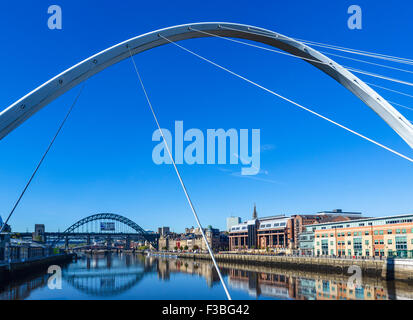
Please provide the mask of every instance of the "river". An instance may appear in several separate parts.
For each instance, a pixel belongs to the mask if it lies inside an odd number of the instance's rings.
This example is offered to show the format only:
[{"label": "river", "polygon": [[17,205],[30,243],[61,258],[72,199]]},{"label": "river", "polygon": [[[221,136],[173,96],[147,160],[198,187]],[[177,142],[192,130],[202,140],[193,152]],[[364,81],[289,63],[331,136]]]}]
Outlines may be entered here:
[{"label": "river", "polygon": [[[47,282],[57,283],[49,280],[50,274],[44,272],[21,279],[0,287],[0,299],[7,300],[36,299],[34,300],[53,299],[63,300],[70,299],[86,300],[91,299],[162,299],[170,300],[191,299],[225,299],[225,294],[212,264],[207,261],[157,257],[140,255],[107,253],[109,254],[83,255],[76,261],[62,267],[61,288],[51,289]],[[285,299],[308,300],[346,300],[350,299],[369,300],[413,299],[413,285],[400,282],[386,282],[379,279],[363,278],[361,285],[353,287],[348,284],[349,277],[345,275],[333,275],[312,273],[259,266],[241,265],[220,263],[221,270],[233,299]]]}]

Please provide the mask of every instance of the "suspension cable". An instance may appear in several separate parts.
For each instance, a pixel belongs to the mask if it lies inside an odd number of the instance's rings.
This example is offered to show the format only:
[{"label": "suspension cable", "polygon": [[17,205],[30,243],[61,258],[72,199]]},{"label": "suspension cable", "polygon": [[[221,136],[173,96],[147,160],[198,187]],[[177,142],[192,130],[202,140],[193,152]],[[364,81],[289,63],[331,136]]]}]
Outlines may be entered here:
[{"label": "suspension cable", "polygon": [[[317,60],[309,58],[298,56],[291,54],[290,53],[265,47],[258,45],[253,44],[230,38],[224,37],[211,33],[201,30],[196,29],[192,27],[190,27],[190,29],[195,31],[201,33],[215,37],[229,41],[256,48],[276,53],[284,55],[293,57],[295,58],[304,60],[320,64],[329,65],[329,64],[322,61]],[[253,32],[249,32],[247,33],[251,33]]]},{"label": "suspension cable", "polygon": [[[298,56],[285,52],[253,44],[248,43],[241,41],[229,38],[224,37],[204,31],[198,30],[191,27],[190,29],[195,31],[229,41],[264,50],[269,51],[280,54],[290,56],[295,58],[304,60],[320,64],[329,65],[329,64],[324,62],[309,58]],[[382,75],[363,70],[343,65],[342,66],[350,71],[357,73],[363,74],[368,76],[377,78],[410,86],[413,86],[413,83],[411,82],[389,77]],[[243,31],[249,33],[256,35],[264,35],[259,33]],[[380,64],[370,63],[377,65],[393,69],[392,67],[386,66]],[[398,70],[413,73],[413,72],[407,70],[396,68]],[[231,28],[225,27],[231,30],[237,30]],[[364,61],[363,62],[369,63],[371,62]],[[349,58],[353,60],[355,59]],[[265,34],[270,35],[271,34]]]},{"label": "suspension cable", "polygon": [[[257,45],[248,43],[234,39],[224,37],[207,32],[201,30],[195,29],[191,27],[190,29],[201,33],[219,38],[244,45],[268,51],[286,55],[305,60],[317,63],[324,64],[329,65],[323,62],[307,58],[296,56],[292,54]],[[395,68],[362,60],[352,58],[339,55],[331,54],[335,56],[349,59],[375,65],[384,67],[394,69],[401,71],[413,73],[413,71],[404,70],[404,69]],[[405,93],[384,87],[365,82],[366,84],[377,87],[404,95],[411,97],[413,96]],[[413,110],[410,108],[395,102],[391,102],[392,104],[408,109]],[[326,53],[327,52],[319,51],[322,53]]]},{"label": "suspension cable", "polygon": [[7,218],[2,226],[0,230],[0,234],[4,229],[9,220],[12,216],[24,195],[36,174],[43,162],[45,158],[55,141],[57,137],[61,131],[68,118],[76,104],[85,86],[86,82],[87,81],[84,81],[78,93],[60,125],[57,130],[54,136],[48,146],[46,150],[41,158],[32,174],[14,205]]},{"label": "suspension cable", "polygon": [[363,63],[381,67],[407,73],[413,74],[413,71],[395,67],[390,66],[372,62],[360,59],[358,59],[341,55],[319,50],[321,53],[337,57],[345,59]]},{"label": "suspension cable", "polygon": [[[220,36],[202,30],[194,29],[192,26],[190,29],[201,33],[220,38],[230,41],[249,46],[273,52],[290,56],[317,63],[329,65],[326,63],[312,59],[301,57],[291,54],[277,50],[272,49],[257,45],[252,44],[237,40],[225,37]],[[377,66],[394,70],[413,74],[413,71],[395,67],[390,66],[359,59],[349,57],[328,52],[319,50],[320,53],[327,54],[333,56],[350,60],[363,63]],[[259,35],[256,32],[252,34]],[[253,32],[248,32],[251,33]]]},{"label": "suspension cable", "polygon": [[405,159],[413,163],[413,159],[398,152],[382,144],[359,133],[324,116],[312,110],[277,93],[247,78],[216,63],[192,51],[161,35],[159,36],[178,47],[191,54],[231,74],[259,88],[288,102],[300,108],[337,126],[372,143]]},{"label": "suspension cable", "polygon": [[386,87],[371,83],[367,82],[364,82],[367,84],[371,86],[379,88],[385,90],[395,93],[412,98],[413,98],[413,95],[409,94],[407,94],[407,93],[392,89]]},{"label": "suspension cable", "polygon": [[413,108],[406,106],[402,104],[401,104],[391,101],[388,100],[388,102],[390,102],[392,104],[399,106],[403,108],[408,109],[413,111]]},{"label": "suspension cable", "polygon": [[382,79],[384,80],[393,82],[406,85],[409,86],[413,86],[413,83],[408,81],[401,80],[394,78],[385,76],[367,71],[361,70],[362,69],[357,69],[350,67],[346,67],[348,70],[354,72],[366,75],[372,77]]},{"label": "suspension cable", "polygon": [[413,65],[413,60],[411,59],[398,57],[396,56],[387,55],[376,53],[360,50],[343,47],[332,45],[322,43],[295,38],[295,39],[304,43],[313,45],[314,46],[321,47],[333,50],[350,53],[352,54],[361,55],[373,58],[394,62],[402,64]]},{"label": "suspension cable", "polygon": [[[356,54],[384,60],[395,62],[403,64],[413,65],[413,59],[411,59],[382,54],[365,51],[332,45],[311,41],[301,39],[297,38],[291,38],[306,44],[310,44],[314,46],[323,47],[329,49]],[[276,37],[278,36],[273,33],[262,30],[258,30],[250,31],[242,30],[244,32],[256,35],[265,36]],[[221,28],[236,31],[241,31],[238,29],[232,28],[224,25],[222,25]]]},{"label": "suspension cable", "polygon": [[228,300],[232,300],[221,273],[211,248],[207,240],[206,236],[191,199],[176,164],[164,135],[163,131],[160,125],[157,117],[147,92],[140,74],[138,70],[134,58],[128,45],[128,48],[132,62],[140,83],[142,89],[146,98],[146,100],[159,130],[163,139],[164,143],[177,175],[190,207],[192,211],[205,243],[212,260],[217,272],[222,285],[226,294]]}]

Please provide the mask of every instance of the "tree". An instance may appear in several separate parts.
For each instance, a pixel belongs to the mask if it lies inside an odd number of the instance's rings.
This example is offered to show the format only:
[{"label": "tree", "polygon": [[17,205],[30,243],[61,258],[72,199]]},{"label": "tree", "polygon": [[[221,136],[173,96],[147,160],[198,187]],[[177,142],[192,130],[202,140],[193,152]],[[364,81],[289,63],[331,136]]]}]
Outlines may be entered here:
[{"label": "tree", "polygon": [[186,244],[184,247],[184,250],[188,250],[188,246]]},{"label": "tree", "polygon": [[194,245],[193,248],[193,250],[198,250],[199,249],[198,245]]},{"label": "tree", "polygon": [[176,246],[175,245],[174,250],[178,250],[178,247]]}]

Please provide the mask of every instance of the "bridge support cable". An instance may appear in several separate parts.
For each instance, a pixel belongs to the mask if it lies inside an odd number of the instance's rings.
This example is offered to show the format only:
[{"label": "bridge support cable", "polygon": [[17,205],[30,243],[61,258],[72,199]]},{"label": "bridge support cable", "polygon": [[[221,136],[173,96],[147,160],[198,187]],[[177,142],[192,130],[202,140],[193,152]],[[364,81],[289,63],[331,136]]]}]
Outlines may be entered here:
[{"label": "bridge support cable", "polygon": [[[228,41],[256,48],[284,55],[314,63],[328,65],[328,63],[304,57],[299,56],[278,50],[273,49],[241,41],[238,40],[220,36],[212,33],[196,29],[192,27],[190,29],[200,33],[205,34],[209,36],[216,37]],[[355,68],[343,65],[343,67],[353,72],[388,81],[406,85],[413,86],[412,82],[407,81],[379,74],[370,72],[365,70]],[[331,55],[349,59],[374,65],[387,68],[405,72],[409,73],[413,73],[413,71],[402,69],[366,61],[342,56],[338,55],[331,54]],[[246,32],[255,35],[262,35],[261,33],[253,32]],[[222,27],[230,30],[236,30],[228,27]],[[329,54],[320,50],[319,52]]]},{"label": "bridge support cable", "polygon": [[138,70],[134,59],[129,47],[128,47],[131,59],[135,70],[139,80],[140,85],[143,91],[148,105],[163,139],[166,148],[178,178],[187,200],[201,233],[216,270],[228,300],[232,300],[232,299],[226,285],[221,273],[220,269],[215,259],[214,255],[210,246],[208,242],[204,231],[200,221],[186,187],[173,157],[169,146],[163,132],[147,92],[140,74]]},{"label": "bridge support cable", "polygon": [[386,87],[371,83],[367,82],[364,82],[367,84],[373,87],[374,87],[388,91],[402,95],[408,97],[413,98],[413,95],[400,91],[392,89]]},{"label": "bridge support cable", "polygon": [[369,57],[388,61],[403,64],[409,65],[413,65],[413,60],[411,59],[398,57],[396,56],[387,55],[371,52],[360,50],[343,47],[334,45],[327,44],[311,41],[294,38],[296,40],[314,46],[348,53],[352,54],[365,56]]},{"label": "bridge support cable", "polygon": [[[200,33],[219,38],[225,40],[244,45],[268,51],[301,59],[310,62],[328,65],[329,64],[319,61],[303,57],[299,57],[289,53],[257,45],[225,37],[219,36],[215,34],[208,32],[196,29],[192,27],[190,29]],[[413,73],[413,71],[398,68],[394,68],[389,66],[374,63],[366,61],[343,56],[339,55],[331,54],[331,55],[339,57],[345,58],[374,65],[410,73]],[[408,96],[413,98],[413,96],[406,93],[395,90],[377,85],[371,83],[365,82],[366,84],[396,93],[403,95]],[[413,110],[412,108],[408,107],[396,102],[387,101],[395,105],[406,109]],[[350,67],[345,67],[355,72],[364,73],[368,71],[361,70],[359,71]],[[388,80],[396,82],[403,81],[396,79],[384,77]],[[409,85],[413,85],[413,83],[403,82],[403,84]],[[328,54],[329,53],[321,51],[319,52]],[[368,74],[371,75],[376,77],[376,74]],[[383,77],[385,76],[377,75],[377,77]]]},{"label": "bridge support cable", "polygon": [[[196,29],[192,27],[190,29],[207,35],[220,38],[225,40],[230,41],[244,45],[261,49],[289,56],[316,63],[323,64],[328,64],[316,60],[298,56],[285,52],[249,43],[225,37],[219,36],[215,34],[208,32]],[[354,61],[372,65],[402,72],[413,74],[413,71],[381,64],[368,61],[349,57],[328,52],[324,51],[318,51],[321,53],[337,57]],[[247,32],[256,35],[260,35],[260,33],[252,32]],[[226,28],[229,29],[234,30],[236,29]]]},{"label": "bridge support cable", "polygon": [[402,104],[398,103],[388,100],[387,100],[388,102],[394,105],[407,109],[413,111],[413,108],[411,107],[406,106]]},{"label": "bridge support cable", "polygon": [[86,84],[85,80],[82,85],[79,90],[79,91],[61,123],[56,132],[42,156],[31,176],[19,196],[8,216],[1,228],[0,233],[1,233],[8,222],[12,216],[27,190],[38,171],[43,162],[58,136],[70,115],[72,111],[77,103],[80,96]]},{"label": "bridge support cable", "polygon": [[308,108],[269,89],[251,80],[212,61],[188,49],[165,37],[160,34],[159,36],[166,40],[170,43],[195,56],[208,63],[213,65],[218,68],[239,78],[279,98],[302,109],[339,127],[357,136],[378,146],[392,153],[413,163],[413,159],[394,150],[380,143],[357,132],[337,122],[314,111]]},{"label": "bridge support cable", "polygon": [[[355,49],[348,48],[340,46],[311,41],[297,38],[293,38],[294,40],[299,41],[305,44],[313,46],[342,52],[374,58],[407,65],[413,65],[413,59],[405,58],[377,53]],[[250,31],[249,33],[259,35],[270,36],[274,36],[270,33],[266,32],[262,30],[254,30],[254,32]],[[237,31],[236,29],[223,25],[222,28],[225,29]]]}]

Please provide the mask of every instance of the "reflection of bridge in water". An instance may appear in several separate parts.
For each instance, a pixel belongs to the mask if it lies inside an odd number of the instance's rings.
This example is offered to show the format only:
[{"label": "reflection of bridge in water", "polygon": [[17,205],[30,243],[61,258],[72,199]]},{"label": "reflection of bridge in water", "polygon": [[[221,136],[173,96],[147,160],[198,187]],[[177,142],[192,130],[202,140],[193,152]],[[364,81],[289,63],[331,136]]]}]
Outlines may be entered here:
[{"label": "reflection of bridge in water", "polygon": [[[155,272],[153,265],[146,263],[144,256],[121,255],[121,259],[125,259],[120,264],[118,259],[113,259],[112,253],[104,255],[85,255],[79,263],[69,266],[63,273],[63,279],[73,287],[78,290],[88,295],[99,296],[115,296],[125,292],[139,284],[146,274]],[[136,264],[136,258],[140,263]]]}]

